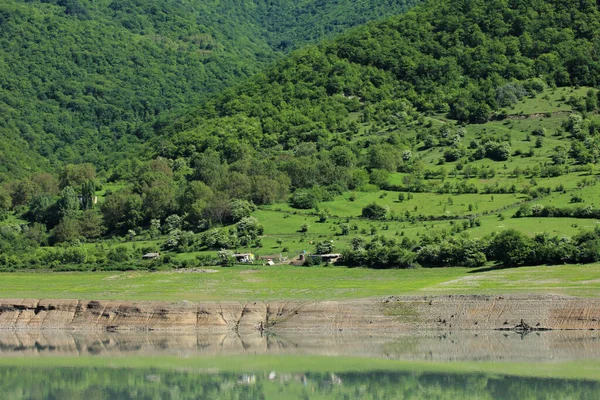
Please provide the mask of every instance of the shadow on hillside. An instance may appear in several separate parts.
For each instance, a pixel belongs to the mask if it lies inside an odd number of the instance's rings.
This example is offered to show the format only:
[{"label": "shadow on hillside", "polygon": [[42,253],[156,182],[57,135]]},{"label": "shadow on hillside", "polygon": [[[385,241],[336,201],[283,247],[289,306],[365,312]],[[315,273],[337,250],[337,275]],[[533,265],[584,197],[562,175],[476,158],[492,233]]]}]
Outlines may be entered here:
[{"label": "shadow on hillside", "polygon": [[497,265],[493,265],[495,266],[483,267],[472,270],[468,272],[469,274],[476,273],[480,273],[487,272],[495,270],[500,270],[507,269],[518,268],[518,266],[511,266]]}]

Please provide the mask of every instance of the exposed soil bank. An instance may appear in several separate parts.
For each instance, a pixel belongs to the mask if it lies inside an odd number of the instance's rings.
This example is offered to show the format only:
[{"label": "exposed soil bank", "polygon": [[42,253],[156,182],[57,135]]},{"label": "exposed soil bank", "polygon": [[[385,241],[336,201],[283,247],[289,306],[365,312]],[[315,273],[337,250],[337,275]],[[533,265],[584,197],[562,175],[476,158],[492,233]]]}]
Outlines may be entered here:
[{"label": "exposed soil bank", "polygon": [[0,330],[97,330],[101,331],[140,330],[227,332],[246,332],[267,330],[275,332],[362,330],[366,331],[407,330],[423,329],[430,330],[510,330],[523,324],[533,329],[566,330],[600,330],[600,298],[587,299],[547,295],[508,295],[502,296],[472,295],[447,295],[443,296],[392,296],[385,298],[336,301],[216,302],[193,303],[189,302],[135,302],[19,299],[0,299]]}]

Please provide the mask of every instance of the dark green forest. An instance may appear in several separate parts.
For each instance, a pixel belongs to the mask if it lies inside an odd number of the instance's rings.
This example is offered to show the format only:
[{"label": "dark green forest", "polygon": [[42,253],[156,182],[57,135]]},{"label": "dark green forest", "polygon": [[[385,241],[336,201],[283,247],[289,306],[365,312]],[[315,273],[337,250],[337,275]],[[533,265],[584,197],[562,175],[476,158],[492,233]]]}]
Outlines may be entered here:
[{"label": "dark green forest", "polygon": [[416,2],[408,0],[389,1],[373,7],[366,1],[263,1],[229,0],[222,1],[166,0],[89,1],[81,0],[7,0],[0,3],[0,180],[6,180],[32,172],[49,172],[66,163],[90,162],[103,170],[109,170],[125,155],[148,159],[143,143],[154,135],[153,125],[167,123],[172,116],[230,85],[241,81],[295,47],[330,36],[347,28],[371,19],[401,12]]}]

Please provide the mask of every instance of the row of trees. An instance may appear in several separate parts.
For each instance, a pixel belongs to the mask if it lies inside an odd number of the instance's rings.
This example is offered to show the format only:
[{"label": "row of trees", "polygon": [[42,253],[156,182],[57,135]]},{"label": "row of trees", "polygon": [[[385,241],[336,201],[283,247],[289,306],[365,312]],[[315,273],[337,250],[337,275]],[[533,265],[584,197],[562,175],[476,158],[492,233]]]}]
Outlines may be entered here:
[{"label": "row of trees", "polygon": [[351,248],[343,252],[343,264],[351,266],[366,266],[377,268],[450,267],[457,266],[476,267],[485,265],[490,260],[501,266],[510,266],[579,263],[587,263],[600,261],[600,229],[580,233],[572,238],[564,237],[551,237],[546,234],[538,234],[532,238],[514,229],[510,229],[479,239],[473,239],[465,234],[443,238],[426,236],[418,242],[405,238],[400,241],[383,237],[375,237],[369,243],[359,237],[351,239]]},{"label": "row of trees", "polygon": [[[577,218],[600,219],[600,210],[595,208],[591,205],[571,207],[558,207],[550,205],[534,204],[524,204],[515,212],[514,217],[518,218],[527,217],[567,218]],[[576,203],[583,201],[576,195],[571,198],[571,202]]]}]

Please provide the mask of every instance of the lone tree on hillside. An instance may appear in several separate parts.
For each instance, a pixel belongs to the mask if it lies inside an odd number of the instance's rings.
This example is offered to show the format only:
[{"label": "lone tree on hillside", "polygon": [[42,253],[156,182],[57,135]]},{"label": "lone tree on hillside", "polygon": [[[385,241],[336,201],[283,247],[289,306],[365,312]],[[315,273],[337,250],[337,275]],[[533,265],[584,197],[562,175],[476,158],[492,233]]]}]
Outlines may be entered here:
[{"label": "lone tree on hillside", "polygon": [[388,213],[388,207],[382,206],[375,203],[371,203],[362,209],[362,217],[370,219],[385,219]]},{"label": "lone tree on hillside", "polygon": [[497,234],[491,241],[489,248],[492,258],[498,261],[505,266],[515,266],[525,264],[530,256],[532,248],[532,240],[524,234],[514,229],[508,229]]}]

